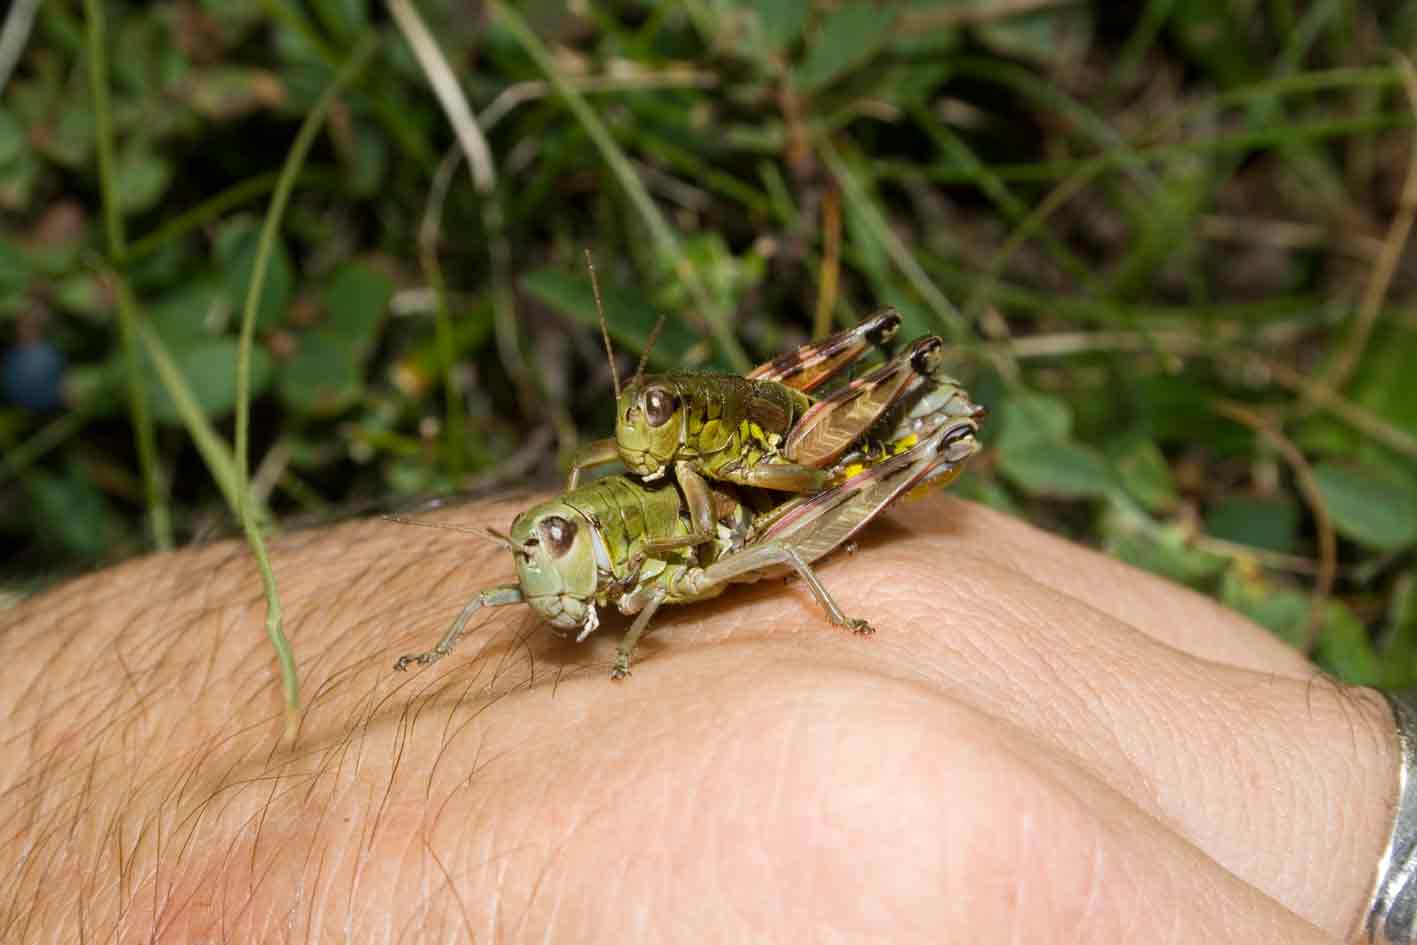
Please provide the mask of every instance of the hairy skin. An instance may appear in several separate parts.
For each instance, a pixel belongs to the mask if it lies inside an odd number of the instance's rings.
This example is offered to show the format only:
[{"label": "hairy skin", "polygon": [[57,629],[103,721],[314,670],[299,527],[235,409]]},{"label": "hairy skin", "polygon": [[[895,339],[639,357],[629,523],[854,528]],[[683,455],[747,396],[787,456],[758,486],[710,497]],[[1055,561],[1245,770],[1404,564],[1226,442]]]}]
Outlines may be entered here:
[{"label": "hairy skin", "polygon": [[[739,586],[714,603],[663,609],[628,681],[608,680],[620,619],[580,646],[555,639],[520,606],[482,614],[461,647],[435,667],[396,675],[395,656],[429,647],[469,595],[512,574],[509,555],[466,535],[367,521],[277,539],[272,552],[304,684],[308,710],[295,748],[282,747],[279,684],[264,634],[260,583],[242,545],[224,544],[150,557],[80,579],[0,615],[0,941],[97,943],[558,941],[945,942],[1335,942],[1355,929],[1390,822],[1396,767],[1391,718],[1376,693],[1339,687],[1261,629],[1201,597],[982,508],[937,495],[902,507],[820,571],[848,614],[869,616],[880,632],[867,639],[831,628],[799,582]],[[503,526],[530,498],[453,509],[443,520]]]}]

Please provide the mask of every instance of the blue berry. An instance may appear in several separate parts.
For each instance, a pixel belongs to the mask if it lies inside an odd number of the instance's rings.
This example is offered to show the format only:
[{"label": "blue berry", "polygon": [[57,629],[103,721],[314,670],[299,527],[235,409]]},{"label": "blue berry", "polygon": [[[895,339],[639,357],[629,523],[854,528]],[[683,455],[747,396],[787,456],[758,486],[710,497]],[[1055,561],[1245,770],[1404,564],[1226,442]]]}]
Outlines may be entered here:
[{"label": "blue berry", "polygon": [[55,410],[62,406],[61,385],[65,367],[65,358],[59,350],[47,341],[42,340],[21,344],[5,352],[0,362],[0,374],[6,399],[20,406],[39,411]]}]

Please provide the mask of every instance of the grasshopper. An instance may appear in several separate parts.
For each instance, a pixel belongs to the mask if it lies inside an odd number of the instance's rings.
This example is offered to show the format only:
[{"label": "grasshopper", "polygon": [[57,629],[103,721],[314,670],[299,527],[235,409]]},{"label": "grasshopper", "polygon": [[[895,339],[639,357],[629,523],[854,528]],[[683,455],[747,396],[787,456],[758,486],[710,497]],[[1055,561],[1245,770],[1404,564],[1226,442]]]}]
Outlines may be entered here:
[{"label": "grasshopper", "polygon": [[940,372],[944,344],[934,335],[919,339],[894,358],[823,400],[814,399],[809,392],[894,335],[902,321],[896,310],[885,307],[855,327],[772,360],[747,375],[669,374],[644,376],[641,370],[622,390],[616,378],[616,437],[593,444],[576,458],[567,486],[574,489],[582,469],[618,460],[644,481],[654,481],[672,470],[695,527],[680,540],[687,544],[710,542],[713,532],[711,481],[798,494],[818,493],[832,483],[831,466],[887,414],[946,381],[961,396],[960,387]]},{"label": "grasshopper", "polygon": [[666,481],[645,482],[629,476],[609,476],[526,510],[515,519],[504,541],[516,560],[517,581],[482,591],[467,604],[433,650],[401,657],[394,669],[430,664],[446,655],[459,640],[472,616],[482,608],[527,603],[560,631],[578,630],[576,640],[583,640],[599,627],[598,607],[613,604],[623,613],[638,615],[618,645],[612,678],[628,676],[633,649],[661,604],[703,600],[720,594],[728,585],[791,571],[801,577],[833,623],[864,633],[872,632],[867,621],[846,617],[814,572],[810,564],[851,538],[856,531],[896,499],[920,487],[951,481],[977,449],[977,420],[937,412],[921,420],[923,433],[911,447],[860,460],[859,469],[817,495],[775,499],[771,493],[737,492],[726,486],[711,489],[714,532],[709,542],[685,542],[700,530],[679,491]]}]

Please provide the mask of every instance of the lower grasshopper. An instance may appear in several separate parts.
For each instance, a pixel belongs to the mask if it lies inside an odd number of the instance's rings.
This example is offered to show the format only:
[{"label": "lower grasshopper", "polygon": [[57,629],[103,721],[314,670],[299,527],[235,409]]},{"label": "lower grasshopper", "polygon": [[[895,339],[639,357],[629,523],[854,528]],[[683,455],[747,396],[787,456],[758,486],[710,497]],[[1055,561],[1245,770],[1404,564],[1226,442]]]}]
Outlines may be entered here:
[{"label": "lower grasshopper", "polygon": [[484,590],[468,603],[437,645],[427,652],[400,657],[394,668],[430,664],[450,652],[472,617],[479,609],[525,602],[561,631],[579,628],[576,640],[583,640],[599,626],[598,607],[613,604],[624,613],[638,615],[618,646],[612,678],[627,676],[634,647],[661,604],[701,600],[719,595],[730,583],[748,582],[789,569],[802,578],[832,622],[860,632],[872,632],[868,622],[846,616],[817,577],[810,564],[837,547],[894,500],[921,485],[950,481],[978,448],[974,417],[950,418],[938,412],[914,446],[859,460],[860,468],[818,495],[773,500],[765,494],[714,489],[714,535],[708,543],[685,543],[684,538],[698,531],[679,491],[669,483],[646,483],[627,476],[609,476],[529,509],[516,518],[505,541],[515,557],[517,582]]}]

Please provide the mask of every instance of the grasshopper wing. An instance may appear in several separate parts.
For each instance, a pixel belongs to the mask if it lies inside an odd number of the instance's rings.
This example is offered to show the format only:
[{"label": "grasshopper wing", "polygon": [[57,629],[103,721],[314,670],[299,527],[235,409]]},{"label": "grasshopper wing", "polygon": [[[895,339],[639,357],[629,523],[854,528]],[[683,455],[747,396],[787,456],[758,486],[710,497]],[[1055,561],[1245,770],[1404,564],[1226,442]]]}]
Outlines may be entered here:
[{"label": "grasshopper wing", "polygon": [[908,450],[856,474],[843,483],[817,495],[789,501],[767,515],[760,526],[756,525],[747,547],[716,562],[705,571],[715,581],[753,581],[780,563],[774,549],[790,549],[794,556],[807,563],[822,557],[852,538],[865,525],[888,506],[917,487],[951,479],[978,449],[977,425],[971,420],[959,420],[942,426],[923,441]]},{"label": "grasshopper wing", "polygon": [[870,348],[882,345],[893,337],[901,324],[901,315],[893,307],[883,307],[854,327],[785,353],[755,369],[745,376],[751,380],[763,380],[777,382],[804,392],[810,392],[866,353]]},{"label": "grasshopper wing", "polygon": [[922,390],[931,381],[943,358],[943,342],[936,336],[926,336],[918,340],[886,363],[812,406],[792,428],[782,452],[792,462],[817,468],[828,467],[853,446],[892,406]]}]

